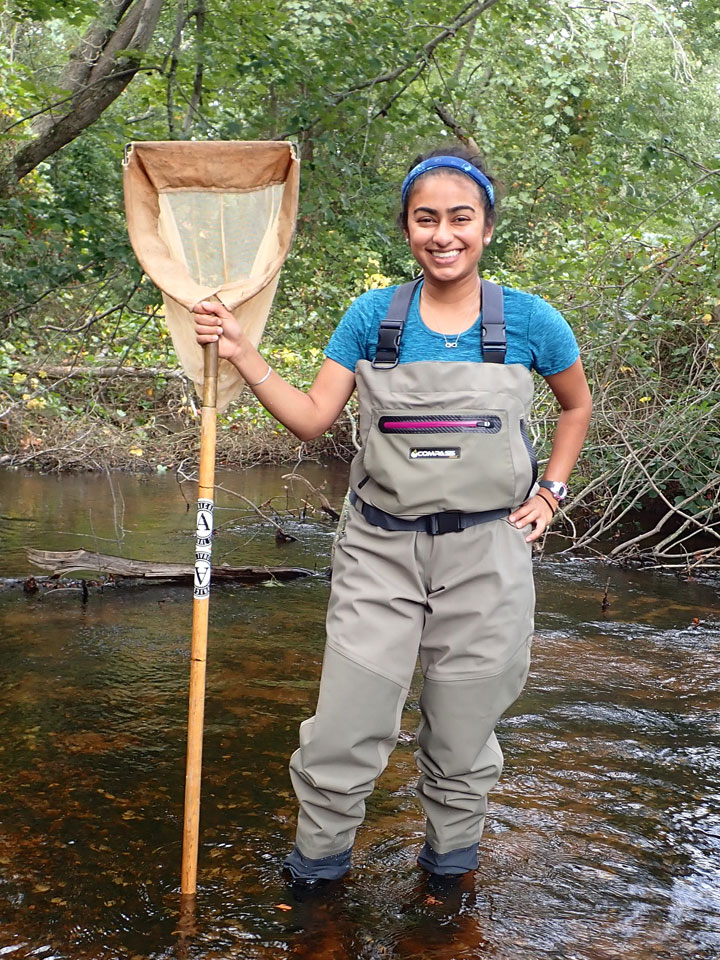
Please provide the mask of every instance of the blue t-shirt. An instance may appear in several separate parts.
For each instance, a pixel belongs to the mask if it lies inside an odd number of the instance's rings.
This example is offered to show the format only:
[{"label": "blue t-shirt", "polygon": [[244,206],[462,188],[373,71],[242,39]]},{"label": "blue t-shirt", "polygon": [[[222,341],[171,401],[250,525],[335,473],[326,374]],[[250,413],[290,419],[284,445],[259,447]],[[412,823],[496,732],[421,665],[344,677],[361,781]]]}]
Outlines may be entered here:
[{"label": "blue t-shirt", "polygon": [[[578,359],[579,351],[573,332],[564,317],[546,301],[538,296],[503,286],[503,301],[507,335],[506,364],[518,363],[547,377],[566,369]],[[379,327],[397,286],[367,291],[351,304],[335,330],[325,350],[325,355],[353,372],[358,359],[372,360],[375,355]],[[481,314],[473,325],[461,334],[456,348],[447,349],[445,336],[426,327],[419,314],[419,288],[412,301],[400,344],[399,362],[436,361],[482,361],[481,346]],[[446,339],[454,340],[454,334]]]}]

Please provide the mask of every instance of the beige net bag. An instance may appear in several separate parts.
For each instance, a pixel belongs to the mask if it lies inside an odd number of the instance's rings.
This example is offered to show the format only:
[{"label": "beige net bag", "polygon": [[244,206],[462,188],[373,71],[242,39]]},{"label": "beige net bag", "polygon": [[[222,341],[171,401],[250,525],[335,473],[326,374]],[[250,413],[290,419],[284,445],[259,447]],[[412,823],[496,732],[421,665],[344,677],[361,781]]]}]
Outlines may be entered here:
[{"label": "beige net bag", "polygon": [[[137,142],[128,146],[124,162],[125,201],[129,236],[140,265],[163,294],[167,323],[180,363],[201,395],[203,380],[203,352],[195,339],[192,308],[198,301],[215,298],[232,311],[255,346],[260,342],[276,289],[280,270],[291,245],[297,210],[299,163],[292,145],[286,142],[170,142]],[[217,406],[220,411],[241,392],[244,382],[232,364],[221,359],[218,371]]]}]

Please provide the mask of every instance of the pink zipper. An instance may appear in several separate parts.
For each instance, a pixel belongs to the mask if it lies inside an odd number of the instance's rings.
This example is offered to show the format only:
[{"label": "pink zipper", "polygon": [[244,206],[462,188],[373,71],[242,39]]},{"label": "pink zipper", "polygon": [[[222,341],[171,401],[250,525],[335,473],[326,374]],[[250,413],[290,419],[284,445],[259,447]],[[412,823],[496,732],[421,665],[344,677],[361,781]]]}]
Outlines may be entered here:
[{"label": "pink zipper", "polygon": [[400,421],[387,421],[383,424],[383,428],[387,430],[439,429],[450,427],[470,429],[474,429],[480,427],[490,427],[491,423],[487,420],[465,420],[451,419],[453,420],[435,421],[430,420],[424,421],[414,421],[410,420]]},{"label": "pink zipper", "polygon": [[415,418],[407,417],[384,415],[379,418],[378,427],[382,433],[403,433],[407,434],[420,433],[428,434],[435,433],[452,433],[467,432],[498,433],[502,427],[501,419],[495,415],[447,415],[438,414],[425,417],[419,416]]}]

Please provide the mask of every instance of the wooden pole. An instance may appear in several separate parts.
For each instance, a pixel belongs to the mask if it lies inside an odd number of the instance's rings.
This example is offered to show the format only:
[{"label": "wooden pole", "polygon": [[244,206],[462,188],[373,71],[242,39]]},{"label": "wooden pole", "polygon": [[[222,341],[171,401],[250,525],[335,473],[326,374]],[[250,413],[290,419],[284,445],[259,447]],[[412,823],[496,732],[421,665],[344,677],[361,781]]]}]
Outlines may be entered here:
[{"label": "wooden pole", "polygon": [[195,896],[198,858],[199,823],[208,625],[213,527],[218,351],[217,342],[204,346],[204,374],[196,535],[196,552],[194,586],[187,747],[181,885],[182,896]]}]

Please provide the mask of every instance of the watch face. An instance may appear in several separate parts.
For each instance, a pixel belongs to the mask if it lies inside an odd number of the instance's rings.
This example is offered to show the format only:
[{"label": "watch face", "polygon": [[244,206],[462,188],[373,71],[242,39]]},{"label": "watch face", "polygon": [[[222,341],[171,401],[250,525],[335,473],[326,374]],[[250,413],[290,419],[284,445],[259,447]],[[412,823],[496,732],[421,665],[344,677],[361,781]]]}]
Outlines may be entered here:
[{"label": "watch face", "polygon": [[567,485],[559,481],[544,481],[540,481],[539,486],[547,489],[558,502],[560,502],[566,498],[568,490]]}]

